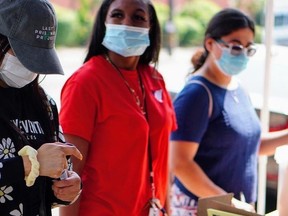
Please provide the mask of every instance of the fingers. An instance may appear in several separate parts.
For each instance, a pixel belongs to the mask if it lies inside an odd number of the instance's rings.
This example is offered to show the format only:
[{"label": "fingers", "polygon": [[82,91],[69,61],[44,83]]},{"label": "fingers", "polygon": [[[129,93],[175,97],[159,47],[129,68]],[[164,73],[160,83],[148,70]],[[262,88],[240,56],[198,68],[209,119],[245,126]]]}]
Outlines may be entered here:
[{"label": "fingers", "polygon": [[75,172],[71,171],[69,171],[69,177],[65,180],[57,180],[53,181],[52,190],[54,191],[54,195],[59,199],[63,200],[64,201],[72,201],[79,196],[79,195],[81,191],[81,182],[80,178]]},{"label": "fingers", "polygon": [[67,171],[67,178],[62,180],[57,180],[53,181],[53,184],[58,187],[60,188],[67,187],[75,185],[76,185],[80,186],[76,189],[81,189],[81,179],[77,173],[73,171]]},{"label": "fingers", "polygon": [[62,144],[58,144],[61,145],[61,149],[67,157],[68,156],[72,155],[74,156],[80,160],[82,160],[83,157],[80,151],[73,145],[69,143],[64,144],[60,143]]},{"label": "fingers", "polygon": [[49,170],[50,171],[47,176],[52,177],[50,178],[54,178],[56,179],[61,178],[61,175],[62,177],[64,171],[65,171],[67,167],[64,166],[66,165],[62,165],[67,163],[60,163],[62,162],[58,163],[51,164],[51,166]]},{"label": "fingers", "polygon": [[61,175],[62,171],[68,167],[67,158],[68,155],[72,155],[81,160],[82,159],[82,155],[78,149],[73,145],[64,143],[57,142],[55,143],[48,143],[44,144],[37,150],[38,152],[37,158],[40,164],[40,175],[43,176],[48,176],[52,178],[59,178]]}]

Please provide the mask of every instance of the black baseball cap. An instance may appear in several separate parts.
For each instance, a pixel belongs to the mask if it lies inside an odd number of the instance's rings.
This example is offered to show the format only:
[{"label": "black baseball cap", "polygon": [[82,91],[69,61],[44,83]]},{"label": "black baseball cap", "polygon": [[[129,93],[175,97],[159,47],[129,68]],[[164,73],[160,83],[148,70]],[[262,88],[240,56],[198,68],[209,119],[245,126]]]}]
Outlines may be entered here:
[{"label": "black baseball cap", "polygon": [[0,0],[0,33],[8,38],[11,47],[19,61],[28,69],[33,72],[41,74],[64,74],[60,61],[56,53],[55,46],[57,27],[57,21],[54,9],[50,2],[47,0]]}]

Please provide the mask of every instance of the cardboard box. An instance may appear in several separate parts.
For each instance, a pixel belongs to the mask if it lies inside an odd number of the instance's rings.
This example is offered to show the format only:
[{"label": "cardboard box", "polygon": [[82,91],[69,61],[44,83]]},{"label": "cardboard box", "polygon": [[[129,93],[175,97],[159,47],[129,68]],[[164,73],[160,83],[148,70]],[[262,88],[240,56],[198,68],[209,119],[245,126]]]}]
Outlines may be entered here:
[{"label": "cardboard box", "polygon": [[[197,212],[198,216],[228,216],[228,215],[235,216],[264,216],[259,214],[250,212],[240,209],[234,208],[236,207],[231,206],[231,201],[233,197],[233,193],[229,193],[229,194],[218,196],[204,198],[200,198],[198,202],[198,208]],[[278,216],[278,213],[279,212],[275,211],[265,215],[266,216]],[[209,211],[209,215],[208,214]]]},{"label": "cardboard box", "polygon": [[207,209],[208,216],[243,216],[239,214],[229,213],[231,212],[222,211],[210,208]]}]

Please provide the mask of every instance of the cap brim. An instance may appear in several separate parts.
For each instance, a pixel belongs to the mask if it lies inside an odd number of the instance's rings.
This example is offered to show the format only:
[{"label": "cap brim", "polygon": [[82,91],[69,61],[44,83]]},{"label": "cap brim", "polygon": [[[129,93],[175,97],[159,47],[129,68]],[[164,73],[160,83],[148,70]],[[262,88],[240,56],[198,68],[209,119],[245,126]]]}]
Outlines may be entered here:
[{"label": "cap brim", "polygon": [[8,38],[12,49],[19,60],[26,68],[35,73],[42,74],[64,74],[60,61],[56,53],[56,52],[55,48],[51,48],[49,49],[29,46],[22,42],[11,38]]}]

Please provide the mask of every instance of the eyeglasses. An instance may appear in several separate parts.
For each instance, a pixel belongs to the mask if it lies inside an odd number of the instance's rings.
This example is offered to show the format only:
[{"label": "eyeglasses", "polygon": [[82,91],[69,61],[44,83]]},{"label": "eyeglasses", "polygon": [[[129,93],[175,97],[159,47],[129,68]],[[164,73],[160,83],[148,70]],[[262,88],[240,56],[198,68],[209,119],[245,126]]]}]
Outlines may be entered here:
[{"label": "eyeglasses", "polygon": [[222,44],[229,49],[230,54],[237,56],[243,53],[247,56],[249,57],[253,56],[256,52],[256,47],[254,45],[250,45],[247,47],[242,46],[244,45],[238,45],[230,43],[231,44],[229,44],[224,41],[220,39],[217,39],[216,42],[220,44]]}]

